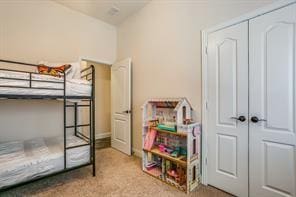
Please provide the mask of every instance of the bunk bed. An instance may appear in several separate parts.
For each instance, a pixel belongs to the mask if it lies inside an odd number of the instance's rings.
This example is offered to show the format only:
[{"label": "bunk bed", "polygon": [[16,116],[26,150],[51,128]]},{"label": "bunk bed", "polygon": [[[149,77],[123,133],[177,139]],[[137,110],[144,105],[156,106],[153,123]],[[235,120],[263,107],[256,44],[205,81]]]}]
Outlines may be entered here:
[{"label": "bunk bed", "polygon": [[[33,71],[26,71],[29,69],[20,69],[0,68],[0,99],[47,99],[57,100],[57,102],[63,102],[63,136],[37,138],[33,138],[28,140],[0,141],[0,192],[8,189],[28,183],[47,177],[86,166],[92,165],[92,175],[96,176],[95,157],[95,74],[94,65],[81,70],[81,79],[68,79],[65,72],[59,77],[43,74]],[[89,108],[89,124],[78,124],[79,108]],[[0,63],[9,64],[20,65],[24,68],[37,68],[38,64],[33,64],[0,59]],[[74,113],[74,125],[67,125],[67,108],[72,108]],[[67,132],[71,129],[75,132]]]}]

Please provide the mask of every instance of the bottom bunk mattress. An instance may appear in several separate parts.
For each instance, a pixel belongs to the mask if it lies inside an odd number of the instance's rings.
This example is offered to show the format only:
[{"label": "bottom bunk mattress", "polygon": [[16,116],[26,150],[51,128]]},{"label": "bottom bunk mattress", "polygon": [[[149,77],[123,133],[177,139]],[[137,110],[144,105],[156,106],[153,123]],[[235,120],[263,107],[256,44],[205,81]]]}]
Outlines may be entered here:
[{"label": "bottom bunk mattress", "polygon": [[[64,158],[63,137],[55,137],[53,138],[39,138],[30,140],[6,142],[0,143],[0,189],[12,185],[53,173],[64,169]],[[68,149],[66,153],[66,166],[69,168],[86,164],[90,162],[90,146],[86,145],[71,149]],[[75,136],[67,136],[67,147],[85,144],[87,144],[85,141]]]}]

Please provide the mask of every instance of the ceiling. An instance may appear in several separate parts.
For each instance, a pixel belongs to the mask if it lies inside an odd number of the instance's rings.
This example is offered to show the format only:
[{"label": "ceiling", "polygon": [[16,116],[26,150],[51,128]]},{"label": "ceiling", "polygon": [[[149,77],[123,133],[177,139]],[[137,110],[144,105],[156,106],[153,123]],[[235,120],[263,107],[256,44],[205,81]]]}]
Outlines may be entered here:
[{"label": "ceiling", "polygon": [[147,4],[150,0],[52,0],[54,1],[65,6],[69,8],[80,12],[92,17],[94,17],[112,25],[117,25],[123,22],[126,18],[139,10]]}]

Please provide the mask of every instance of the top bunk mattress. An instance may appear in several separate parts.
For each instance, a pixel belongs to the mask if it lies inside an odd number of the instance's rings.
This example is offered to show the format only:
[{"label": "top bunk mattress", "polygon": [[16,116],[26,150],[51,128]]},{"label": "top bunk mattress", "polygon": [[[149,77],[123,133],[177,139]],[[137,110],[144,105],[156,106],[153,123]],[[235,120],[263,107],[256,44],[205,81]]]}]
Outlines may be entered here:
[{"label": "top bunk mattress", "polygon": [[[28,73],[24,73],[9,71],[0,71],[0,86],[6,86],[4,87],[0,87],[0,95],[41,95],[60,96],[64,96],[63,88],[64,84],[62,83],[64,79],[62,78],[46,75],[32,74],[32,80],[36,80],[31,82],[31,86],[33,88],[28,88],[30,85],[29,81],[30,77]],[[66,79],[66,96],[91,96],[91,84],[89,81],[81,79]]]}]

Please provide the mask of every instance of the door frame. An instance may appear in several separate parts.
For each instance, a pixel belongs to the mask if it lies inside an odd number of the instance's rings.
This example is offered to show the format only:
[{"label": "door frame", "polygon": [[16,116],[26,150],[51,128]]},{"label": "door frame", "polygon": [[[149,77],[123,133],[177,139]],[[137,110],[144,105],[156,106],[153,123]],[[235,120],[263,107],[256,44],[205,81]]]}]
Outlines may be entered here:
[{"label": "door frame", "polygon": [[100,60],[96,59],[90,57],[80,56],[78,60],[79,62],[84,61],[89,61],[94,62],[99,64],[103,64],[107,65],[111,67],[113,63],[109,61]]},{"label": "door frame", "polygon": [[202,48],[201,52],[202,58],[202,132],[202,178],[201,183],[208,186],[207,171],[208,171],[207,166],[207,153],[208,147],[207,126],[207,115],[208,117],[207,110],[207,91],[208,87],[207,82],[207,73],[208,75],[207,66],[207,50],[208,36],[209,34],[222,29],[232,26],[245,21],[249,21],[251,19],[268,13],[273,11],[290,5],[296,3],[296,0],[282,0],[273,3],[262,8],[257,9],[254,11],[228,21],[207,29],[201,31],[202,41]]}]

